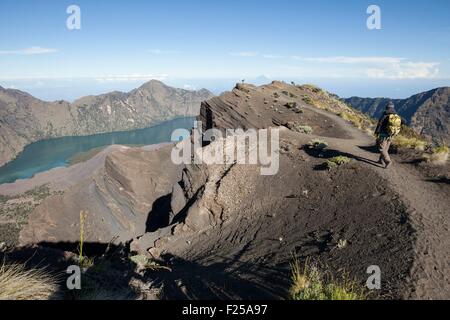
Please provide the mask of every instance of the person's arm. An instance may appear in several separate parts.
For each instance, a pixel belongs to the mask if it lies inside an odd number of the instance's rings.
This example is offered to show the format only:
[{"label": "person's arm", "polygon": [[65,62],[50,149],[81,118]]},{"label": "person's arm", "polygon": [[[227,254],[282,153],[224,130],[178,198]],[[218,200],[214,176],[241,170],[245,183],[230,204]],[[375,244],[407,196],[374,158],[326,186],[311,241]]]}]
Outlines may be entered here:
[{"label": "person's arm", "polygon": [[381,128],[386,116],[382,116],[379,120],[376,128],[374,133],[376,134],[374,135],[378,135],[380,132]]}]

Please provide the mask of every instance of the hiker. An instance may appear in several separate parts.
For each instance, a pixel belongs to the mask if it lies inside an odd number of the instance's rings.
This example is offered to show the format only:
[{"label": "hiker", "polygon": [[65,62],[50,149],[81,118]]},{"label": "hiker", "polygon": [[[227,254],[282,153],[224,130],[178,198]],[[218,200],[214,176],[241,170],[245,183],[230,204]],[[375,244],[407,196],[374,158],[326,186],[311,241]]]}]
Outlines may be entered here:
[{"label": "hiker", "polygon": [[387,168],[389,167],[392,162],[389,155],[389,150],[393,137],[400,133],[401,127],[405,122],[400,116],[396,113],[394,104],[390,102],[386,105],[386,109],[379,121],[375,131],[375,135],[377,136],[377,144],[380,154],[379,163]]}]

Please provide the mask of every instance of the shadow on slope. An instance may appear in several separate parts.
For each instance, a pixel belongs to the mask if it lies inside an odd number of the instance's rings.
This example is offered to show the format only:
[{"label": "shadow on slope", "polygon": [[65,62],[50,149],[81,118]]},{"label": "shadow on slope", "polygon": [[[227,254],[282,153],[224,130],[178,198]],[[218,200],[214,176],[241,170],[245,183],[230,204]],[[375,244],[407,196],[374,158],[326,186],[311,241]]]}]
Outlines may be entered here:
[{"label": "shadow on slope", "polygon": [[[282,299],[287,297],[287,290],[290,285],[290,280],[289,265],[279,267],[281,268],[271,268],[266,265],[244,262],[240,262],[238,255],[231,259],[223,257],[215,257],[216,259],[220,258],[221,262],[216,262],[206,265],[197,261],[189,261],[182,258],[174,256],[170,254],[165,254],[162,259],[171,262],[172,272],[161,273],[157,274],[155,284],[164,288],[161,294],[161,299],[200,299],[204,300],[219,299]],[[252,275],[252,280],[244,279],[241,274]]]},{"label": "shadow on slope", "polygon": [[[325,160],[340,156],[346,157],[357,161],[366,163],[370,165],[378,167],[382,167],[378,162],[362,157],[352,154],[333,149],[326,149],[322,150],[312,149],[306,147],[302,149],[310,156],[316,158],[324,159]],[[324,164],[320,164],[314,167],[315,170],[326,170],[326,166]]]}]

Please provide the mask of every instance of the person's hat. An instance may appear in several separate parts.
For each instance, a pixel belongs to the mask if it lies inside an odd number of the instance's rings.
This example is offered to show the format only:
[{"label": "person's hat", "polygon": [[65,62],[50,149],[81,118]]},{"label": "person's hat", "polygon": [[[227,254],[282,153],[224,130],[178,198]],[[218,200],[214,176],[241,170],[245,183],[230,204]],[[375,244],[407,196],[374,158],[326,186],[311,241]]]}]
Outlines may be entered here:
[{"label": "person's hat", "polygon": [[395,106],[393,102],[391,101],[390,100],[386,106],[386,111],[391,112],[395,112]]}]

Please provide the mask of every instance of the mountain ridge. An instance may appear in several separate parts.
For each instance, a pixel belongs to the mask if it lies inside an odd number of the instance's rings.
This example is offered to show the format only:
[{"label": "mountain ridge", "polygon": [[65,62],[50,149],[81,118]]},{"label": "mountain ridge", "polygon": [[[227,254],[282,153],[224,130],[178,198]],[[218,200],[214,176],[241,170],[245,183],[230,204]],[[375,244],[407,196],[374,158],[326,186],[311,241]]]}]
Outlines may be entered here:
[{"label": "mountain ridge", "polygon": [[0,89],[0,166],[14,159],[23,149],[26,145],[41,140],[66,136],[84,136],[94,134],[139,129],[151,126],[159,122],[183,116],[196,116],[199,112],[201,102],[214,96],[207,90],[192,91],[170,87],[157,80],[152,80],[128,92],[115,91],[98,95],[82,96],[71,103],[63,100],[47,101],[36,98],[28,93],[15,89]]},{"label": "mountain ridge", "polygon": [[364,98],[355,96],[342,99],[345,102],[349,104],[353,107],[378,119],[382,114],[385,106],[391,100],[396,106],[397,112],[406,119],[409,125],[418,133],[438,144],[446,143],[450,143],[450,87],[439,87],[413,95],[405,99],[392,99],[384,97],[370,98]]}]

